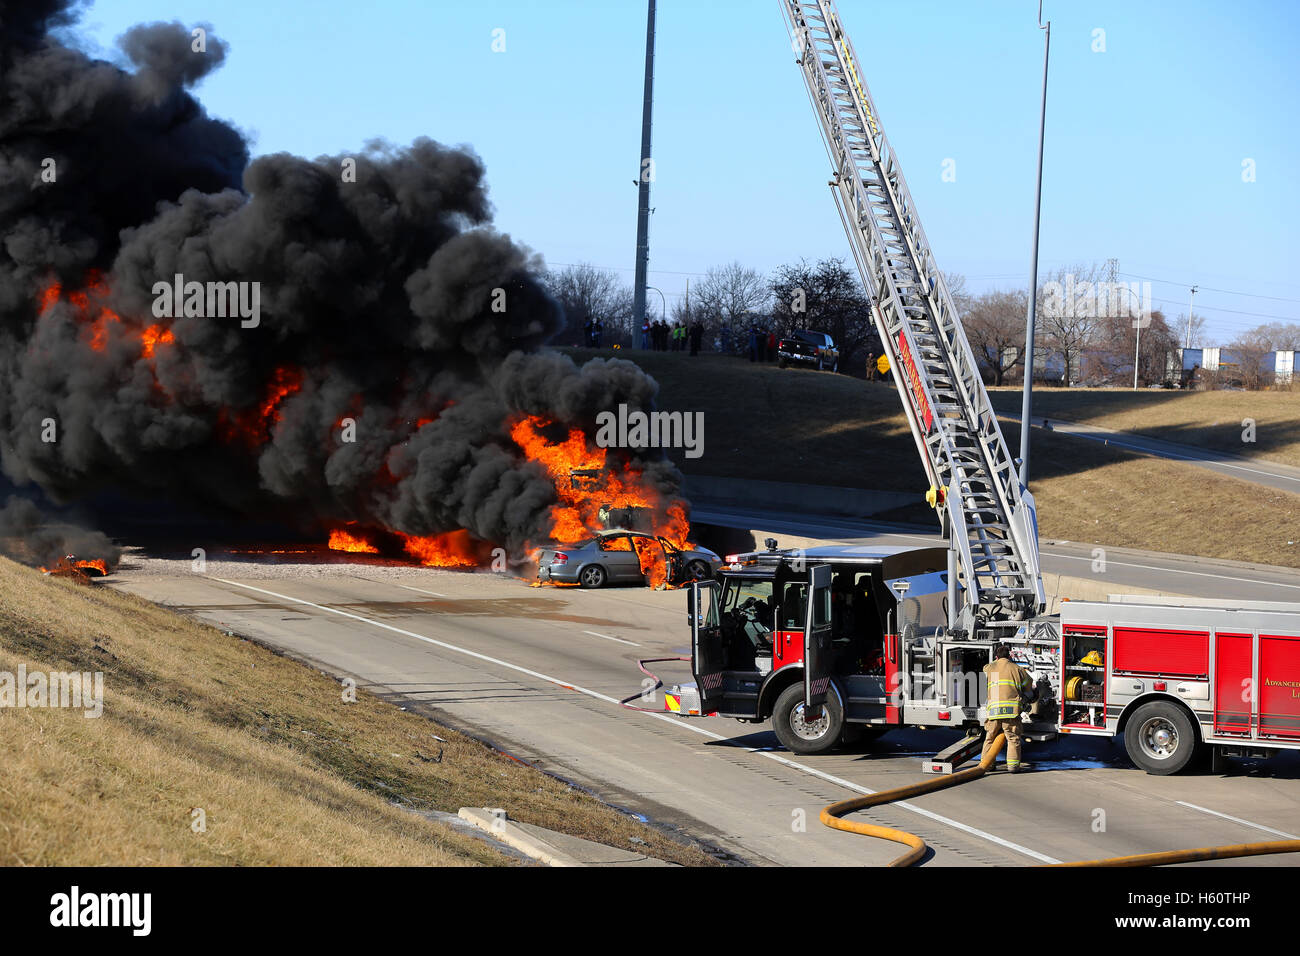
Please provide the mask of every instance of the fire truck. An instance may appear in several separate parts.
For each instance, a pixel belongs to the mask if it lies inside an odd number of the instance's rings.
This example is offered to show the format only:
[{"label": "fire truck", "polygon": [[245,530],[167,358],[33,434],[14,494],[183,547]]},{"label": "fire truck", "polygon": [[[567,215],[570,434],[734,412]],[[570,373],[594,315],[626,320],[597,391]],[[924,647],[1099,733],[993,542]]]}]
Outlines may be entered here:
[{"label": "fire truck", "polygon": [[830,185],[872,308],[873,318],[927,476],[947,547],[914,549],[835,547],[783,550],[770,538],[763,550],[728,556],[715,580],[694,583],[688,592],[694,684],[672,688],[667,708],[686,715],[715,714],[772,726],[783,746],[800,754],[818,754],[856,736],[904,726],[966,728],[977,736],[984,718],[984,667],[1002,642],[1034,678],[1034,691],[1021,718],[1026,738],[1043,740],[1061,734],[1122,737],[1133,763],[1152,774],[1182,771],[1207,746],[1219,754],[1263,755],[1300,747],[1300,604],[1125,597],[1107,602],[1063,601],[1061,614],[1049,614],[1040,570],[1035,503],[1007,446],[941,272],[832,0],[782,0],[794,48],[832,164]]}]

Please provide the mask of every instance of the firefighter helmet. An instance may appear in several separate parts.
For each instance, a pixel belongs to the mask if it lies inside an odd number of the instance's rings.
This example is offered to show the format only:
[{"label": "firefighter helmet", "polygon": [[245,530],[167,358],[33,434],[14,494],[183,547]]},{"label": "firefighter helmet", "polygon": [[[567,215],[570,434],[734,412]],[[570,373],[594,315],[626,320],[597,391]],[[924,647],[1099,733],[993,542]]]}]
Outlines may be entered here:
[{"label": "firefighter helmet", "polygon": [[1104,659],[1098,650],[1093,650],[1088,653],[1080,660],[1080,664],[1101,666],[1104,665]]}]

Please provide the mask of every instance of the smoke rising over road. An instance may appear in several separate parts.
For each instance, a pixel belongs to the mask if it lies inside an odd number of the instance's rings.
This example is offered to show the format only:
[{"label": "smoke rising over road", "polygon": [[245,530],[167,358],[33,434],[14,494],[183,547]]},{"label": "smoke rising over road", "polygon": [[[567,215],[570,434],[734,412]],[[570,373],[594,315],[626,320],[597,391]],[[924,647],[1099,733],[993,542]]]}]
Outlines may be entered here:
[{"label": "smoke rising over road", "polygon": [[[209,116],[189,89],[223,61],[227,50],[212,30],[161,22],[132,28],[119,41],[127,69],[88,56],[61,40],[75,15],[69,0],[0,0],[0,412],[0,468],[21,491],[36,486],[55,502],[83,501],[103,491],[175,501],[239,518],[280,518],[310,529],[354,521],[420,536],[460,529],[511,550],[547,536],[556,483],[511,440],[511,426],[526,415],[551,423],[560,437],[573,427],[590,430],[599,411],[619,406],[652,408],[656,385],[629,362],[594,360],[579,368],[566,356],[537,350],[563,325],[559,308],[535,278],[542,265],[530,251],[493,229],[482,164],[474,154],[421,138],[405,148],[375,142],[362,153],[306,159],[282,153],[249,160],[249,148],[235,127]],[[681,478],[666,459],[630,462],[666,506]],[[255,326],[212,309],[236,288],[255,287],[260,314]],[[163,288],[187,290],[178,313]]]}]

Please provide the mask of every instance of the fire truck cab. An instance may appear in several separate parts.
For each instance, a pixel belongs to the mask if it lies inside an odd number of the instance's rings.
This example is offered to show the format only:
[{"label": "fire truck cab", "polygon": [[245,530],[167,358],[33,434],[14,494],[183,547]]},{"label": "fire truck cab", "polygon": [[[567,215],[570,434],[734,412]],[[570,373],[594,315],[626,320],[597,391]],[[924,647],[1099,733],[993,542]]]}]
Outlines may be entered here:
[{"label": "fire truck cab", "polygon": [[[904,725],[976,727],[982,720],[983,671],[995,642],[984,632],[977,641],[947,635],[947,551],[942,548],[901,549],[840,546],[779,550],[770,538],[766,550],[728,556],[715,580],[693,584],[688,603],[695,688],[683,688],[682,712],[728,716],[760,724],[770,719],[782,745],[799,754],[818,754],[864,733]],[[1055,657],[1043,661],[1046,670],[1055,666]]]}]

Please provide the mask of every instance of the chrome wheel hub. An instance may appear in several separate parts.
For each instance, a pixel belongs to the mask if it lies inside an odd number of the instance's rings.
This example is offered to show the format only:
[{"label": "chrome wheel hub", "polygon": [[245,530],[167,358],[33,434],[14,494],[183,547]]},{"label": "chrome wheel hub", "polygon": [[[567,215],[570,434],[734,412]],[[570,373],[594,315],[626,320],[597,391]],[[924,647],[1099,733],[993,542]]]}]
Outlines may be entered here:
[{"label": "chrome wheel hub", "polygon": [[1143,748],[1149,756],[1158,759],[1166,759],[1174,755],[1178,750],[1179,742],[1177,729],[1167,720],[1163,718],[1152,718],[1144,723],[1140,733],[1140,740]]},{"label": "chrome wheel hub", "polygon": [[829,729],[830,721],[825,704],[821,708],[819,718],[812,720],[805,719],[805,704],[799,703],[790,714],[790,723],[792,731],[799,737],[806,740],[817,740],[825,736]]}]

